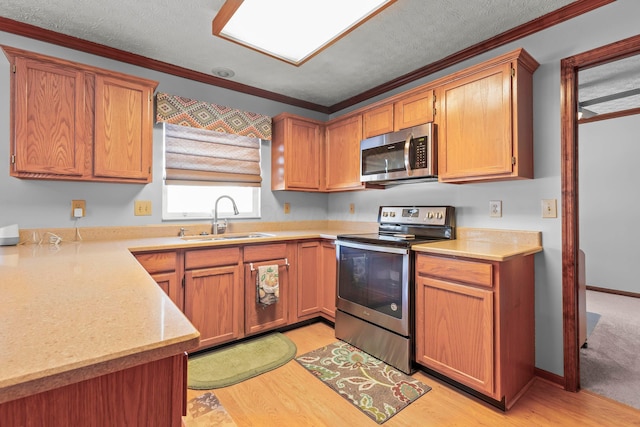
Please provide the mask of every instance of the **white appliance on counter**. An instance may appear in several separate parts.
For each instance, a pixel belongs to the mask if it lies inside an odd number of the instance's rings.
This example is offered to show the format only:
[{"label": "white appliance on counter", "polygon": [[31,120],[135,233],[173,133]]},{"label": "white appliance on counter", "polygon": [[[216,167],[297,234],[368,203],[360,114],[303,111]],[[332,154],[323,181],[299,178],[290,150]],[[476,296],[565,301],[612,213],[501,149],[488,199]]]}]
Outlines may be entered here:
[{"label": "white appliance on counter", "polygon": [[17,224],[14,224],[0,227],[0,246],[6,246],[17,245],[19,242],[19,228]]}]

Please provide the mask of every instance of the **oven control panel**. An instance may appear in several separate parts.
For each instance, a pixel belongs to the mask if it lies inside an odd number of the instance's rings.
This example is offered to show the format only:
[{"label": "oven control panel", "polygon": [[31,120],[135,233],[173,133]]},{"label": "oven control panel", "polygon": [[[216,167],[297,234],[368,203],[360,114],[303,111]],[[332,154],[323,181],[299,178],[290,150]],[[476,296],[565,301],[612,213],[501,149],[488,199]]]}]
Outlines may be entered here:
[{"label": "oven control panel", "polygon": [[382,206],[379,212],[379,223],[410,224],[437,225],[447,225],[447,207],[436,207],[432,206],[422,207],[409,207],[387,206]]}]

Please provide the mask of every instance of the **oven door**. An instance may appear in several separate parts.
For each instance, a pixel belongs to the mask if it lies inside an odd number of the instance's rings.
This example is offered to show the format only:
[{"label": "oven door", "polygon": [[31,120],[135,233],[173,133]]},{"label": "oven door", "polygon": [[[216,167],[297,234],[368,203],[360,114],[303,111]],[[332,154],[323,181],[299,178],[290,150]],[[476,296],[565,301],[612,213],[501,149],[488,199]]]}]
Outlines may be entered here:
[{"label": "oven door", "polygon": [[406,248],[391,247],[380,245],[337,240],[336,245],[338,287],[337,292],[337,309],[404,336],[410,336],[410,250]]}]

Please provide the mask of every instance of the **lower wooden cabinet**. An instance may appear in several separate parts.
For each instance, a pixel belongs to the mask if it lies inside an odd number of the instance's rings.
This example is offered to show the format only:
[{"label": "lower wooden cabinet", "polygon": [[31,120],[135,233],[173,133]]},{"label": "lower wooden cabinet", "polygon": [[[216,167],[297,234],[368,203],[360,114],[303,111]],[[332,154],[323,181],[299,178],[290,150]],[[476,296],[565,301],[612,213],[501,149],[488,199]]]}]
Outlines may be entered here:
[{"label": "lower wooden cabinet", "polygon": [[[200,345],[196,351],[226,343],[254,334],[308,320],[321,316],[331,321],[335,321],[336,289],[336,270],[335,247],[333,241],[325,239],[224,247],[163,251],[138,252],[133,255],[183,312],[200,333]],[[265,306],[256,302],[256,284],[258,267],[266,265],[278,265],[279,277],[279,301],[273,305]]]},{"label": "lower wooden cabinet", "polygon": [[[249,245],[244,247],[244,264],[245,322],[245,334],[248,335],[287,325],[290,319],[289,312],[291,293],[293,289],[290,285],[290,278],[289,274],[290,262],[295,261],[295,244],[276,243],[275,244]],[[277,302],[266,306],[256,301],[256,290],[258,267],[267,265],[277,265],[279,276],[279,298]]]},{"label": "lower wooden cabinet", "polygon": [[309,319],[319,315],[331,321],[335,321],[336,299],[336,263],[335,244],[331,241],[323,239],[302,242],[298,244],[297,275],[297,297],[296,312],[298,321]]},{"label": "lower wooden cabinet", "polygon": [[298,243],[297,278],[297,293],[296,316],[299,321],[319,315],[321,302],[322,270],[321,258],[322,256],[320,241],[312,240]]},{"label": "lower wooden cabinet", "polygon": [[336,269],[337,265],[336,258],[336,251],[335,244],[330,240],[323,240],[321,243],[321,264],[320,275],[321,279],[320,284],[320,308],[322,316],[330,320],[335,321],[336,302],[337,292],[337,282]]},{"label": "lower wooden cabinet", "polygon": [[0,404],[0,426],[88,426],[101,427],[124,426],[157,426],[182,427],[182,416],[186,414],[186,371],[187,357],[183,354],[177,355],[154,361],[64,386]]},{"label": "lower wooden cabinet", "polygon": [[243,299],[241,251],[237,246],[232,248],[193,250],[185,251],[185,314],[200,333],[200,349],[238,339],[244,337]]},{"label": "lower wooden cabinet", "polygon": [[513,258],[502,262],[484,261],[418,254],[416,264],[416,362],[436,372],[493,400],[495,404],[506,409],[512,406],[534,377],[535,358],[534,301],[534,264],[532,255]]},{"label": "lower wooden cabinet", "polygon": [[173,251],[163,251],[139,253],[133,254],[138,261],[171,299],[181,310],[184,310],[184,298],[182,284],[182,254],[172,250]]}]

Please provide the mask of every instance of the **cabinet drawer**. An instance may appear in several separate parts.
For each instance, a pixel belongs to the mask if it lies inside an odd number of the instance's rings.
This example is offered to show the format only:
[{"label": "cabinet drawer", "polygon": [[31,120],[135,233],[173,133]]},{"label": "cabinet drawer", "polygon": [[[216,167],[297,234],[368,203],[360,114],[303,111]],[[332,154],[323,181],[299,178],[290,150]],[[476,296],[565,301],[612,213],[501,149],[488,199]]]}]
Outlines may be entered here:
[{"label": "cabinet drawer", "polygon": [[287,257],[287,243],[281,243],[279,244],[273,244],[257,245],[245,246],[244,251],[244,262],[255,262],[283,258]]},{"label": "cabinet drawer", "polygon": [[185,269],[191,269],[211,267],[231,265],[237,264],[240,259],[240,251],[239,247],[231,247],[233,248],[212,249],[190,250],[185,253]]},{"label": "cabinet drawer", "polygon": [[482,286],[493,287],[493,264],[477,262],[456,259],[422,255],[417,255],[416,270],[420,275],[426,275],[443,278],[449,280],[462,282]]},{"label": "cabinet drawer", "polygon": [[145,269],[148,273],[156,273],[172,271],[176,270],[177,256],[176,252],[172,251],[170,252],[140,253],[134,255],[138,261]]}]

